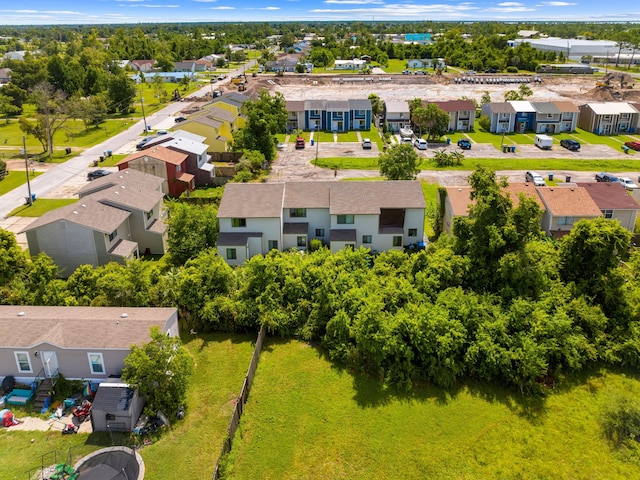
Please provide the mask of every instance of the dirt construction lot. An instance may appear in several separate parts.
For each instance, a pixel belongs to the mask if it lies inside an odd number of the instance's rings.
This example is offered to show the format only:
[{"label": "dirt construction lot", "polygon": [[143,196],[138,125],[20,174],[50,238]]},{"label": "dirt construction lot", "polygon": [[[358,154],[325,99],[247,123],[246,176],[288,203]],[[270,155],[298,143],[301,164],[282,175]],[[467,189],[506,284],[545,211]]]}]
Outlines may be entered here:
[{"label": "dirt construction lot", "polygon": [[[253,95],[261,89],[281,92],[287,100],[328,99],[343,100],[353,98],[362,98],[374,93],[384,100],[409,100],[416,98],[438,100],[454,100],[465,96],[479,102],[485,90],[489,92],[493,101],[503,101],[505,92],[518,89],[519,83],[490,84],[486,83],[455,83],[464,76],[448,74],[441,77],[416,75],[312,75],[287,74],[283,78],[267,75],[250,78],[248,82],[247,94]],[[540,82],[534,82],[536,76],[524,75],[499,75],[481,75],[465,78],[473,78],[474,82],[490,78],[517,79],[528,79],[533,95],[526,100],[535,101],[570,100],[577,104],[593,101],[627,101],[640,102],[640,89],[626,88],[622,90],[614,88],[596,88],[596,79],[592,76],[538,76]]]}]

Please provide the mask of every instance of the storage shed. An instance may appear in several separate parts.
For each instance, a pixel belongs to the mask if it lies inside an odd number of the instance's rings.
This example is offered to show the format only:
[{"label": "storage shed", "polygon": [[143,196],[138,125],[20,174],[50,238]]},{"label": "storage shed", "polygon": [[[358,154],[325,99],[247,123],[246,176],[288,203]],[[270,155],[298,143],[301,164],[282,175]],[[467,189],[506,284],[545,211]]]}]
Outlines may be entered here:
[{"label": "storage shed", "polygon": [[91,420],[94,431],[117,431],[128,432],[133,431],[135,425],[144,407],[144,401],[139,397],[137,389],[129,388],[126,384],[118,383],[101,383],[96,394],[93,404],[91,414]]}]

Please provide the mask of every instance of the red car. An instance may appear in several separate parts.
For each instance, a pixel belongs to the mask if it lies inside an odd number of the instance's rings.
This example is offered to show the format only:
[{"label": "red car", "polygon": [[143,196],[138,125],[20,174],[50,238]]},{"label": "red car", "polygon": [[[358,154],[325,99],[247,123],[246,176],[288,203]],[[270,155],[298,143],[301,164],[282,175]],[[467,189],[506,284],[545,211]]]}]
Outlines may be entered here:
[{"label": "red car", "polygon": [[626,146],[634,150],[639,151],[640,151],[640,142],[630,141],[632,142],[626,142],[625,145]]}]

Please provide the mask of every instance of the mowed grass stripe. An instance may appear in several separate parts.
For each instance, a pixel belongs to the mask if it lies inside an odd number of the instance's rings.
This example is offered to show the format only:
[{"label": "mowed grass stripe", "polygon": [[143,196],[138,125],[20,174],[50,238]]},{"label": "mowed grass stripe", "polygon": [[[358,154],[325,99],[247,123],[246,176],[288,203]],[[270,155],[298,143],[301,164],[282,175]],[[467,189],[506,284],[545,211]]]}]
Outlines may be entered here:
[{"label": "mowed grass stripe", "polygon": [[384,389],[378,381],[349,373],[330,363],[321,351],[300,342],[269,339],[263,353],[254,384],[232,452],[226,464],[226,479],[311,479],[344,478],[354,479],[549,478],[626,479],[637,476],[637,466],[623,461],[603,439],[598,422],[601,410],[613,394],[625,391],[632,395],[640,393],[639,380],[622,375],[598,371],[565,390],[561,388],[546,400],[524,399],[510,391],[486,385],[469,384],[450,391],[426,386],[417,387],[411,395]]}]

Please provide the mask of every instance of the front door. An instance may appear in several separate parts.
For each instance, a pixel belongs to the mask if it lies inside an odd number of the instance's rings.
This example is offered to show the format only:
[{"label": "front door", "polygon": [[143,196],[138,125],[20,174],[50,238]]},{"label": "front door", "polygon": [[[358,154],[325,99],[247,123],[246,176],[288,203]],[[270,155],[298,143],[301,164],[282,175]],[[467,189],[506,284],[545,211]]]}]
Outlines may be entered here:
[{"label": "front door", "polygon": [[58,370],[59,366],[58,367],[57,357],[55,352],[41,352],[41,356],[45,375],[45,377],[50,378],[58,374]]}]

